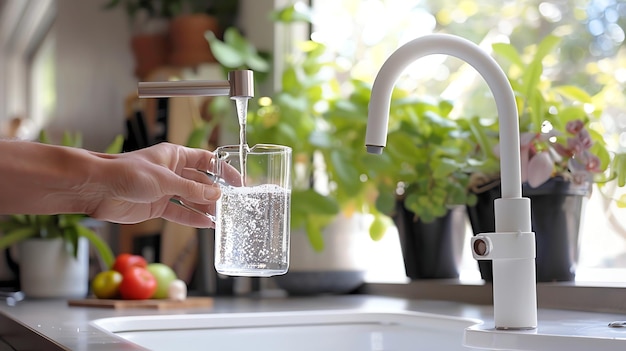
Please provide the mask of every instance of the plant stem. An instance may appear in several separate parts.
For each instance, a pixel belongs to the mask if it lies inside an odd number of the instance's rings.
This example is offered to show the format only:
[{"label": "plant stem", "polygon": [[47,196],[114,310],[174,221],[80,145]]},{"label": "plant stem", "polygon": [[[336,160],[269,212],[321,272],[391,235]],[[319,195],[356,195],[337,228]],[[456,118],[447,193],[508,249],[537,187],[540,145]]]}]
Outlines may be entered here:
[{"label": "plant stem", "polygon": [[96,250],[97,250],[107,269],[111,268],[114,262],[114,255],[108,244],[103,241],[96,233],[86,227],[80,225],[76,227],[79,235],[88,239],[94,246]]},{"label": "plant stem", "polygon": [[4,234],[0,239],[0,249],[6,248],[22,240],[24,240],[34,236],[38,233],[37,229],[34,227],[21,227]]}]

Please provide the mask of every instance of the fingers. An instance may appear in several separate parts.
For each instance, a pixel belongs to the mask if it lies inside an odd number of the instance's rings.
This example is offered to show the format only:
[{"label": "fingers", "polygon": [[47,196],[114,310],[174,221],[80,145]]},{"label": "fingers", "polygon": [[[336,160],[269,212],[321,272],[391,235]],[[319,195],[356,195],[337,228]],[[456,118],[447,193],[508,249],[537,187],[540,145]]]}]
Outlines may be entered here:
[{"label": "fingers", "polygon": [[[229,184],[236,186],[242,185],[240,172],[234,167],[228,163],[218,160],[215,154],[209,151],[202,149],[190,148],[181,146],[177,149],[184,155],[184,164],[178,166],[183,169],[182,177],[205,183],[210,183],[203,179],[197,175],[191,174],[188,169],[205,170],[215,174],[219,177],[223,179]],[[218,168],[215,162],[221,162]]]},{"label": "fingers", "polygon": [[215,183],[211,177],[210,177],[205,173],[196,169],[188,168],[186,168],[182,170],[181,176],[187,179],[195,181],[201,183],[210,185]]},{"label": "fingers", "polygon": [[222,162],[220,166],[220,173],[218,176],[223,179],[229,184],[235,186],[242,186],[241,173],[234,167],[226,162]]},{"label": "fingers", "polygon": [[202,149],[194,148],[180,147],[179,151],[183,153],[185,157],[185,165],[181,165],[185,168],[191,168],[205,170],[212,170],[213,160],[215,156],[212,152]]},{"label": "fingers", "polygon": [[163,195],[177,196],[188,201],[205,204],[216,201],[222,195],[218,184],[213,184],[209,177],[196,170],[187,168],[182,170],[180,176],[173,173],[166,174],[159,182]]},{"label": "fingers", "polygon": [[[180,224],[197,228],[214,228],[214,223],[211,219],[204,215],[199,214],[173,203],[169,203],[166,207],[161,217],[167,220]],[[188,205],[192,206],[202,212],[214,213],[215,209],[214,204],[206,204],[204,205],[195,203],[191,203]]]}]

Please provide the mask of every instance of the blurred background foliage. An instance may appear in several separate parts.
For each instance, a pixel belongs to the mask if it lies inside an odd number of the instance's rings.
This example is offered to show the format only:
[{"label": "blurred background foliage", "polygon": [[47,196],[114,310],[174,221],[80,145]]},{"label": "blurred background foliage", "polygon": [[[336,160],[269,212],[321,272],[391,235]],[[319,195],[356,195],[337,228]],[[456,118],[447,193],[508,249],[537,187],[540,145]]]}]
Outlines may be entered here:
[{"label": "blurred background foliage", "polygon": [[[555,85],[576,85],[592,96],[598,95],[604,103],[601,119],[592,127],[605,135],[611,151],[623,151],[626,145],[626,100],[624,92],[626,85],[626,49],[624,45],[626,22],[626,0],[553,0],[549,1],[455,0],[315,0],[312,39],[323,43],[338,54],[338,61],[344,65],[352,78],[371,82],[380,66],[392,51],[402,44],[419,36],[434,32],[441,32],[459,35],[478,43],[490,52],[493,43],[500,42],[510,43],[523,55],[532,56],[538,44],[549,34],[560,38],[559,48],[544,58],[544,76]],[[454,58],[433,56],[421,59],[408,69],[398,85],[422,95],[440,96],[454,102],[453,116],[478,116],[484,120],[496,119],[495,105],[486,84],[469,66]]]}]

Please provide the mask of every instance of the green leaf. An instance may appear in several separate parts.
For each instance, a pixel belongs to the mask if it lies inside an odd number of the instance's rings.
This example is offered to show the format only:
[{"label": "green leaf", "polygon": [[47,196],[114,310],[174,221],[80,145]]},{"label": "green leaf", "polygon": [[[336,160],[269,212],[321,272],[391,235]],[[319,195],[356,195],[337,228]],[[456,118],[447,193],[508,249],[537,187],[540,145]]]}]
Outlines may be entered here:
[{"label": "green leaf", "polygon": [[288,23],[300,22],[311,23],[312,21],[312,15],[309,7],[300,2],[296,3],[277,10],[271,13],[270,17],[273,21],[287,24]]},{"label": "green leaf", "polygon": [[43,128],[39,133],[39,134],[38,138],[39,142],[46,144],[50,144],[50,141],[46,132]]},{"label": "green leaf", "polygon": [[441,178],[446,177],[450,175],[459,169],[459,165],[453,160],[446,158],[436,158],[431,163],[432,176],[435,178]]},{"label": "green leaf", "polygon": [[384,214],[391,215],[395,211],[396,201],[396,197],[394,189],[381,189],[377,198],[375,205],[376,209]]},{"label": "green leaf", "polygon": [[626,154],[617,154],[614,159],[614,165],[615,163],[614,172],[616,173],[617,177],[617,182],[619,187],[622,187],[626,185]]},{"label": "green leaf", "polygon": [[83,144],[82,139],[82,135],[80,132],[76,132],[74,135],[69,131],[65,131],[63,134],[62,138],[61,145],[71,147],[82,147]]},{"label": "green leaf", "polygon": [[539,132],[543,122],[544,117],[543,110],[544,112],[545,101],[539,90],[535,87],[529,87],[528,97],[526,102],[529,106],[526,107],[530,108],[530,117],[533,128],[534,131]]},{"label": "green leaf", "polygon": [[311,214],[334,215],[339,214],[339,206],[335,199],[329,196],[324,196],[311,189],[296,191],[292,191],[292,211],[295,212]]},{"label": "green leaf", "polygon": [[186,145],[193,148],[200,148],[207,137],[211,130],[211,126],[205,123],[199,127],[192,130],[187,140]]},{"label": "green leaf", "polygon": [[451,111],[452,111],[454,107],[453,103],[447,100],[442,100],[441,102],[440,100],[438,107],[439,107],[440,113],[443,116],[448,116]]},{"label": "green leaf", "polygon": [[[255,52],[250,54],[246,59],[246,64],[250,69],[254,71],[256,76],[260,72],[269,72],[271,66],[268,60]],[[257,78],[255,75],[255,80]]]},{"label": "green leaf", "polygon": [[414,141],[409,134],[406,133],[406,130],[401,130],[403,131],[394,132],[393,135],[389,135],[388,140],[387,151],[392,154],[396,157],[400,159],[410,160],[416,157],[420,150],[419,150]]},{"label": "green leaf", "polygon": [[78,258],[78,251],[79,247],[78,242],[79,237],[76,226],[69,226],[71,227],[64,228],[62,236],[66,247],[67,251],[71,253],[74,258]]},{"label": "green leaf", "polygon": [[372,240],[377,241],[381,240],[389,228],[393,226],[392,220],[388,217],[384,215],[380,214],[375,214],[374,219],[370,226],[369,231],[370,236]]},{"label": "green leaf", "polygon": [[114,263],[115,257],[113,253],[108,244],[93,231],[86,227],[82,225],[77,225],[75,228],[77,233],[79,236],[87,238],[93,246],[97,252],[107,268],[110,269]]},{"label": "green leaf", "polygon": [[[286,107],[290,109],[295,113],[299,113],[304,114],[308,112],[308,101],[306,97],[298,94],[299,95],[286,94],[282,94],[277,98],[277,102]],[[296,115],[294,118],[301,117]]]},{"label": "green leaf", "polygon": [[105,149],[105,153],[110,154],[116,154],[121,152],[123,148],[124,140],[124,136],[122,135],[117,135],[111,144]]},{"label": "green leaf", "polygon": [[231,69],[235,69],[242,68],[245,62],[243,55],[233,47],[221,41],[217,38],[213,32],[209,31],[205,33],[205,37],[208,41],[210,45],[212,53],[217,61],[222,65],[226,67]]},{"label": "green leaf", "polygon": [[522,67],[525,66],[519,54],[513,45],[506,43],[496,43],[492,45],[494,53],[506,59],[512,64]]},{"label": "green leaf", "polygon": [[309,241],[311,245],[315,251],[319,252],[323,251],[324,247],[324,242],[322,233],[322,229],[319,222],[309,216],[308,220],[307,220],[305,228]]},{"label": "green leaf", "polygon": [[547,35],[540,43],[537,48],[533,61],[542,62],[545,57],[551,52],[552,52],[557,45],[562,39],[554,35]]},{"label": "green leaf", "polygon": [[349,195],[355,195],[360,187],[359,172],[352,166],[352,161],[345,153],[338,150],[332,150],[330,154],[330,162],[336,178],[335,180],[339,183],[339,187]]},{"label": "green leaf", "polygon": [[556,92],[565,97],[573,101],[577,101],[585,103],[592,103],[592,97],[586,92],[580,88],[576,86],[570,85],[562,86],[552,88],[556,91]]},{"label": "green leaf", "polygon": [[281,82],[283,90],[288,92],[296,90],[300,90],[301,86],[295,68],[289,67],[283,72],[282,76],[282,80]]},{"label": "green leaf", "polygon": [[10,232],[5,232],[0,239],[0,249],[5,249],[18,242],[38,235],[37,229],[33,227],[23,227],[14,230]]}]

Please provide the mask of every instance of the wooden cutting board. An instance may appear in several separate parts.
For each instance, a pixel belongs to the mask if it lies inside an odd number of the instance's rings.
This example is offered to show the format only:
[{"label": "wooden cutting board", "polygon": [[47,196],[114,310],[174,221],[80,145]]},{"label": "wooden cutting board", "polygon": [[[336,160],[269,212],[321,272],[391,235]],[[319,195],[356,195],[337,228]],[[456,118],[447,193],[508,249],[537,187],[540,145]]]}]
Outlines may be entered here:
[{"label": "wooden cutting board", "polygon": [[167,309],[196,308],[205,308],[213,306],[213,298],[209,297],[189,297],[183,301],[177,301],[165,299],[130,300],[112,299],[99,299],[95,298],[77,299],[68,300],[68,306],[85,307],[110,308],[117,309],[125,309],[138,308],[163,310]]}]

